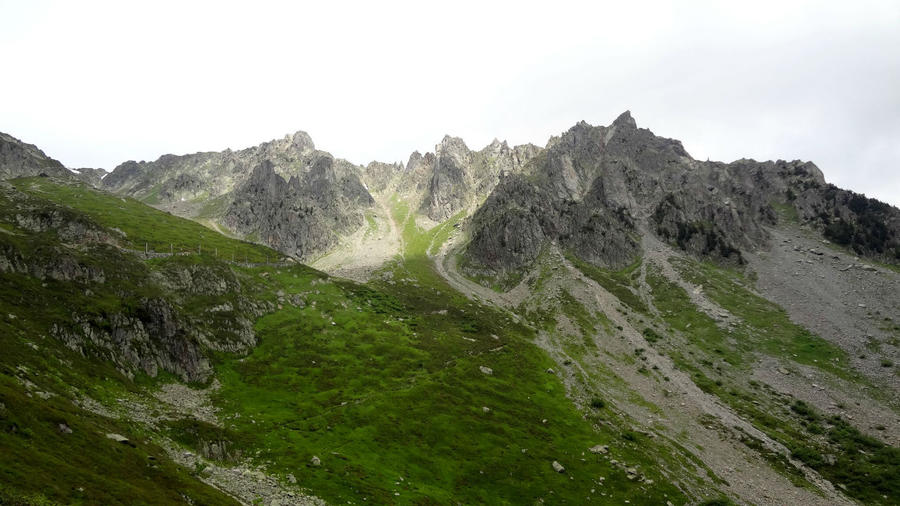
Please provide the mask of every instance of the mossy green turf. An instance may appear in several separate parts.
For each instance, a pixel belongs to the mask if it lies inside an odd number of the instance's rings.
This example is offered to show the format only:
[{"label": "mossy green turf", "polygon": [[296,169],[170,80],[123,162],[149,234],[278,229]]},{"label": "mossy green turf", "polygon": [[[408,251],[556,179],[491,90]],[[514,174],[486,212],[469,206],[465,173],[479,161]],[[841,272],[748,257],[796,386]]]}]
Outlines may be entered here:
[{"label": "mossy green turf", "polygon": [[[292,474],[309,491],[331,501],[419,503],[585,503],[682,504],[698,499],[684,494],[685,455],[665,454],[671,448],[627,429],[612,412],[613,405],[578,411],[557,376],[544,372],[555,363],[533,343],[535,332],[508,312],[476,303],[452,289],[436,271],[432,259],[462,215],[428,230],[419,229],[409,208],[395,198],[392,212],[401,227],[405,250],[367,286],[335,279],[301,265],[286,267],[228,265],[207,254],[144,261],[109,246],[93,246],[88,252],[61,246],[53,232],[25,233],[15,225],[15,206],[0,202],[2,244],[36,260],[66,252],[82,264],[103,267],[108,280],[103,286],[45,280],[6,272],[0,296],[0,318],[0,400],[7,408],[0,415],[0,500],[49,499],[69,503],[177,503],[183,493],[199,504],[222,504],[232,501],[170,462],[142,427],[89,414],[69,402],[78,393],[103,401],[142,393],[148,378],[127,379],[108,362],[78,355],[47,336],[50,324],[70,318],[72,309],[98,315],[127,310],[141,297],[170,297],[151,279],[169,270],[198,264],[222,277],[239,280],[242,295],[280,308],[255,322],[260,345],[245,357],[218,353],[213,360],[222,386],[215,397],[224,427],[218,429],[187,418],[167,424],[162,433],[192,448],[216,438],[278,475]],[[877,493],[896,491],[896,453],[835,420],[815,421],[833,442],[814,445],[816,426],[770,392],[761,395],[713,367],[715,357],[746,371],[754,345],[775,356],[801,361],[850,380],[845,356],[789,322],[782,311],[744,290],[732,274],[707,266],[681,266],[685,276],[696,276],[716,302],[746,321],[735,333],[747,344],[724,337],[711,318],[695,310],[685,292],[648,273],[653,301],[644,301],[635,285],[638,263],[616,273],[576,264],[636,313],[652,320],[647,302],[659,310],[668,326],[690,336],[699,356],[673,355],[706,390],[721,397],[807,461],[815,451],[835,451],[841,463],[865,470],[848,477],[834,465],[809,464],[847,486],[856,498],[878,502]],[[219,248],[220,259],[233,251],[255,262],[276,254],[264,247],[233,240],[130,200],[44,178],[14,180],[15,187],[49,206],[62,206],[75,217],[124,231],[128,246],[141,251],[145,242],[164,252],[171,242],[193,250],[202,234],[204,252]],[[221,325],[205,311],[236,296],[178,295],[178,311],[186,317],[206,320],[209,330]],[[585,332],[610,324],[565,294],[562,309]],[[610,445],[609,457],[639,468],[653,483],[630,481],[623,469],[586,450],[596,444]],[[28,378],[39,390],[58,393],[47,401],[28,395],[18,378]],[[137,443],[134,449],[105,438],[107,432],[125,433]],[[663,331],[653,331],[653,345],[664,349],[668,340]],[[62,420],[75,431],[70,435],[57,431]],[[557,474],[550,465],[556,459],[567,469]],[[314,454],[322,465],[311,465]]]}]

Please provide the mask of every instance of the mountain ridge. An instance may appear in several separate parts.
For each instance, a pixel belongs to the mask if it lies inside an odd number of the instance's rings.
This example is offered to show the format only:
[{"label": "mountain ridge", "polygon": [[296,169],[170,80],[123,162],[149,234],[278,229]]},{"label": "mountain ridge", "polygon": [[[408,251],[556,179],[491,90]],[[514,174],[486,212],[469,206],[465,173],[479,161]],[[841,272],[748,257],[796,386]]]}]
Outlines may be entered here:
[{"label": "mountain ridge", "polygon": [[[380,215],[385,202],[375,206],[376,195],[394,193],[408,202],[422,218],[438,224],[462,211],[473,218],[464,224],[472,240],[465,252],[463,265],[473,274],[501,277],[535,259],[545,239],[569,241],[568,237],[582,237],[569,245],[591,264],[611,267],[624,265],[639,252],[635,226],[696,255],[741,263],[740,250],[765,244],[765,228],[776,219],[775,208],[793,208],[799,218],[821,232],[825,238],[891,264],[900,261],[900,214],[894,207],[826,183],[823,173],[811,162],[736,160],[729,163],[693,160],[678,140],[659,137],[639,126],[628,110],[607,126],[595,127],[582,120],[558,136],[551,136],[543,148],[530,144],[515,146],[496,140],[475,152],[460,138],[447,135],[428,153],[413,152],[406,163],[356,165],[316,149],[311,137],[303,130],[244,149],[162,156],[151,162],[126,161],[107,174],[84,169],[77,178],[241,237],[265,244],[310,262],[342,245],[366,225],[367,216]],[[482,205],[533,199],[534,212],[511,215]],[[277,175],[264,185],[251,181],[261,166]],[[512,253],[496,242],[504,236],[516,236]],[[586,239],[595,230],[608,230],[611,237]],[[508,230],[496,220],[508,220]],[[53,173],[67,178],[71,171]],[[55,159],[49,166],[62,170]]]}]

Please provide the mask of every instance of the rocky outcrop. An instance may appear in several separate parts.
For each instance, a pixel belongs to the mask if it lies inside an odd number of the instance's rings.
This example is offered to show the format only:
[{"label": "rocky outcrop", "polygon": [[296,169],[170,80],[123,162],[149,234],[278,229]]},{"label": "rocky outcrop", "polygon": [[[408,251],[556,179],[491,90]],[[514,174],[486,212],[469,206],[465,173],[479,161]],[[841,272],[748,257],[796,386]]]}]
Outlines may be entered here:
[{"label": "rocky outcrop", "polygon": [[622,265],[627,263],[638,253],[638,243],[634,221],[624,207],[612,208],[603,201],[603,181],[598,179],[582,200],[558,199],[550,189],[534,184],[524,175],[506,176],[474,216],[470,228],[472,236],[465,255],[465,267],[470,273],[488,276],[510,274],[527,267],[535,261],[546,243],[558,243],[567,249],[575,251],[580,257],[597,264],[608,265]]},{"label": "rocky outcrop", "polygon": [[210,363],[202,353],[199,344],[180,321],[174,309],[165,300],[154,298],[142,300],[133,314],[116,313],[103,316],[76,313],[70,323],[54,323],[51,329],[51,335],[65,343],[68,347],[85,355],[89,354],[98,355],[116,364],[123,372],[138,370],[154,378],[161,369],[175,374],[187,381],[201,381],[206,379],[211,371]]},{"label": "rocky outcrop", "polygon": [[820,184],[803,187],[787,192],[787,200],[798,212],[799,217],[809,224],[819,229],[828,240],[850,248],[858,254],[867,256],[891,263],[900,264],[900,209],[874,199],[867,198],[863,195],[829,185]]},{"label": "rocky outcrop", "polygon": [[44,175],[67,179],[71,179],[75,176],[58,161],[49,157],[34,145],[25,143],[7,134],[0,132],[0,179],[9,179],[13,178]]},{"label": "rocky outcrop", "polygon": [[364,223],[363,210],[374,205],[374,201],[358,177],[353,167],[342,161],[323,155],[308,170],[287,180],[277,173],[272,162],[265,161],[256,167],[248,180],[233,192],[233,200],[226,210],[222,221],[228,228],[245,236],[254,238],[278,250],[298,258],[309,258],[336,245],[342,235],[351,232]]},{"label": "rocky outcrop", "polygon": [[434,154],[429,152],[424,155],[415,150],[410,156],[403,170],[402,175],[397,186],[397,190],[402,194],[424,195],[431,179],[432,171],[435,162],[435,158]]},{"label": "rocky outcrop", "polygon": [[121,247],[122,232],[104,228],[85,214],[18,191],[10,184],[3,182],[0,186],[0,219],[4,232],[0,234],[0,276],[8,282],[7,302],[18,308],[22,317],[46,326],[46,332],[82,354],[111,360],[123,374],[130,375],[140,372],[153,376],[164,370],[189,381],[204,381],[211,371],[208,353],[212,351],[245,353],[257,344],[252,322],[274,308],[274,302],[252,299],[252,292],[227,264],[199,262],[178,256],[157,264],[143,262]]},{"label": "rocky outcrop", "polygon": [[[430,177],[427,182],[426,192],[421,207],[421,212],[439,223],[488,195],[497,184],[502,173],[519,173],[526,163],[540,152],[540,148],[533,145],[524,145],[510,148],[506,142],[502,143],[496,140],[479,152],[470,151],[461,138],[446,136],[435,148],[435,152],[430,161]],[[414,153],[407,167],[418,167],[421,161],[412,159],[418,153]]]},{"label": "rocky outcrop", "polygon": [[[548,143],[547,148],[528,164],[522,174],[503,178],[481,208],[475,213],[468,228],[471,239],[464,254],[463,263],[468,270],[479,275],[497,275],[526,267],[536,259],[545,243],[554,242],[588,262],[608,268],[620,268],[640,256],[639,237],[647,232],[698,256],[741,264],[741,251],[767,244],[766,227],[777,224],[777,215],[771,204],[795,205],[803,217],[820,216],[827,207],[829,220],[821,219],[819,227],[839,236],[844,223],[854,222],[855,238],[887,237],[882,245],[877,239],[862,239],[869,251],[889,251],[897,229],[890,206],[867,203],[826,187],[821,171],[812,163],[796,161],[758,162],[744,159],[732,163],[702,162],[690,157],[679,141],[656,136],[647,129],[640,129],[627,111],[606,127],[595,127],[582,122]],[[863,218],[850,207],[853,200],[857,209],[872,209],[880,218]],[[887,233],[874,222],[887,223]]]}]

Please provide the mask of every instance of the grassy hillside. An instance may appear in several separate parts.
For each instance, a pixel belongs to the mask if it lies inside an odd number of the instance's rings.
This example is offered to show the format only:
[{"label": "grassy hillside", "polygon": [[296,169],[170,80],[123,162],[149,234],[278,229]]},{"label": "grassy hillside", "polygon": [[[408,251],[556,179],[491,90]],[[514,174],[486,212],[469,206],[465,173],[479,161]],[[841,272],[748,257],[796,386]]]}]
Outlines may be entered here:
[{"label": "grassy hillside", "polygon": [[[145,263],[107,244],[63,244],[60,230],[73,223],[88,236],[104,230],[90,214],[99,212],[96,203],[112,197],[43,179],[25,179],[3,187],[0,200],[0,250],[3,258],[0,276],[0,424],[0,503],[127,504],[183,504],[187,499],[197,504],[235,504],[234,500],[198,480],[190,471],[173,464],[145,429],[126,420],[109,419],[78,407],[86,398],[104,402],[139,392],[148,379],[106,360],[105,350],[87,344],[77,352],[52,336],[54,325],[70,325],[73,314],[96,316],[101,319],[113,314],[132,312],[138,300],[161,296],[161,287],[149,281],[154,272],[175,259]],[[153,210],[147,223],[148,229],[190,228],[184,221]],[[55,200],[55,195],[89,195],[89,212],[64,205],[66,199]],[[107,434],[123,434],[131,443],[126,445],[109,438]],[[29,195],[18,193],[17,187],[28,187]],[[31,216],[47,217],[46,221],[24,219]],[[49,224],[42,231],[40,223]]]},{"label": "grassy hillside", "polygon": [[[450,223],[427,232],[406,224],[407,255],[386,268],[382,281],[368,286],[332,279],[306,267],[227,265],[228,251],[260,261],[275,252],[212,233],[205,228],[129,200],[45,178],[29,178],[6,185],[0,205],[4,254],[24,265],[4,268],[0,307],[4,355],[0,359],[0,473],[4,500],[42,502],[163,504],[189,497],[197,504],[227,504],[231,499],[197,480],[203,471],[177,467],[154,442],[160,438],[198,450],[213,434],[250,459],[243,462],[300,485],[327,500],[384,503],[515,503],[543,501],[558,503],[619,503],[628,497],[650,503],[688,503],[674,470],[660,467],[654,454],[642,448],[652,444],[623,427],[600,424],[572,404],[558,378],[545,372],[554,363],[533,343],[533,330],[513,322],[506,313],[475,304],[446,285],[428,262],[424,253],[449,235]],[[174,376],[160,369],[155,378],[87,340],[74,351],[53,336],[54,325],[73,326],[74,316],[98,326],[119,314],[140,319],[144,300],[163,299],[210,360],[221,387],[213,398],[220,409],[220,428],[189,418],[156,428],[138,422],[91,413],[74,404],[88,398],[113,407],[124,397],[144,396]],[[253,315],[257,345],[248,355],[227,352],[235,319]],[[171,242],[190,252],[202,241],[204,253],[146,260],[128,250],[164,250]],[[62,280],[57,261],[62,256],[77,267]],[[125,434],[135,446],[108,439],[107,433]],[[592,454],[589,447],[608,445],[609,454]],[[71,236],[72,223],[87,234],[81,240]],[[209,311],[228,304],[231,311]],[[557,473],[554,460],[566,468]]]},{"label": "grassy hillside", "polygon": [[[215,478],[201,465],[191,468],[176,466],[163,446],[172,445],[238,474],[264,473],[291,490],[303,490],[334,503],[454,504],[624,504],[691,504],[720,497],[728,484],[699,459],[687,438],[662,437],[663,430],[636,430],[635,413],[665,414],[626,381],[623,369],[635,370],[665,392],[669,378],[645,365],[647,351],[617,345],[631,324],[653,349],[669,357],[694,383],[790,450],[787,456],[774,453],[748,434],[739,440],[799,486],[814,488],[787,458],[800,460],[865,503],[888,503],[898,492],[898,452],[851,425],[748,379],[760,355],[811,367],[839,380],[864,384],[842,351],[791,322],[779,307],[754,294],[740,273],[676,258],[670,263],[682,278],[705,288],[705,296],[740,323],[729,327],[697,306],[685,290],[644,259],[616,273],[567,259],[617,302],[603,307],[574,282],[559,289],[560,266],[543,253],[538,273],[526,279],[538,304],[523,303],[518,314],[477,302],[454,290],[435,268],[433,258],[464,214],[424,231],[404,203],[395,199],[392,213],[402,232],[404,250],[366,285],[335,278],[301,265],[265,263],[279,257],[273,250],[226,237],[133,200],[46,178],[27,178],[0,186],[0,477],[0,502],[98,504],[234,503],[234,499],[199,480]],[[129,401],[154,406],[153,393],[170,382],[185,382],[210,394],[216,416],[180,412],[154,423],[128,415]],[[166,253],[170,247],[179,255],[144,258],[143,249]],[[210,442],[228,449],[227,456],[208,452]],[[121,444],[106,435],[126,436],[132,444]]]},{"label": "grassy hillside", "polygon": [[193,221],[171,217],[134,199],[97,191],[84,184],[61,184],[51,178],[24,178],[11,181],[14,187],[25,194],[76,210],[105,228],[121,231],[122,246],[137,250],[164,253],[171,252],[197,254],[242,262],[260,263],[280,259],[282,255],[266,247],[226,237]]}]

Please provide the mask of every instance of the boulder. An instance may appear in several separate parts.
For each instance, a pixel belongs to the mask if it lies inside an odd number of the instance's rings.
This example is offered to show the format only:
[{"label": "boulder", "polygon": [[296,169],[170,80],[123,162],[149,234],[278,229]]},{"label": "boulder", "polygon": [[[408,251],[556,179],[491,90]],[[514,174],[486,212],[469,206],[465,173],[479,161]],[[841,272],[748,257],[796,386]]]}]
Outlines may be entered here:
[{"label": "boulder", "polygon": [[589,449],[590,452],[596,454],[607,454],[609,450],[608,446],[604,445],[595,445]]}]

